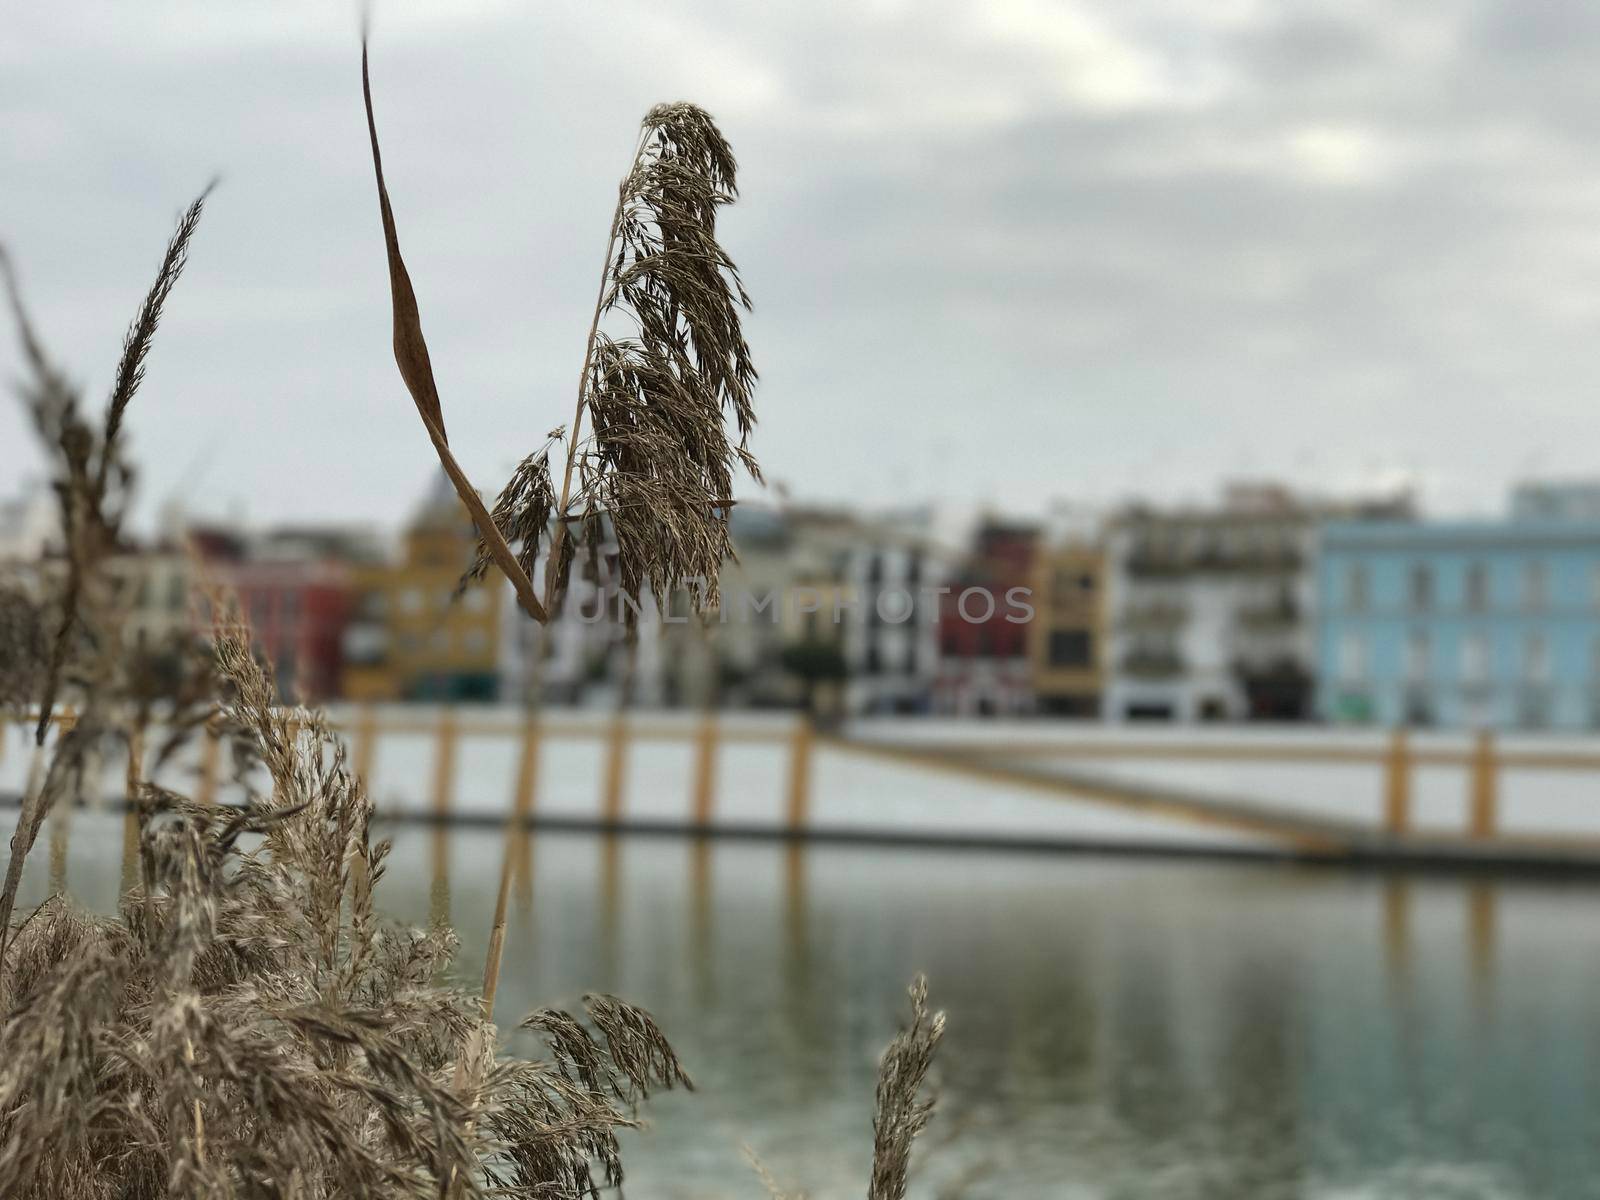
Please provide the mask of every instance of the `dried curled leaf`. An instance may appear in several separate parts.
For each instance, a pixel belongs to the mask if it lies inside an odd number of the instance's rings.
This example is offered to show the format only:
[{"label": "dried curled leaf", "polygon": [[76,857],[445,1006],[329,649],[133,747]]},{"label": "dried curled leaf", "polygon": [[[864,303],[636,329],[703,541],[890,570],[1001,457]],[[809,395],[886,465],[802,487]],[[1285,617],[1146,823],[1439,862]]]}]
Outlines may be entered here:
[{"label": "dried curled leaf", "polygon": [[440,399],[423,331],[415,292],[400,252],[396,225],[384,177],[371,93],[367,43],[362,41],[362,87],[390,278],[394,357],[403,380],[411,395],[440,462],[468,510],[490,556],[512,584],[520,605],[540,623],[547,619],[546,609],[537,596],[530,578],[502,536],[493,518],[448,446]]}]

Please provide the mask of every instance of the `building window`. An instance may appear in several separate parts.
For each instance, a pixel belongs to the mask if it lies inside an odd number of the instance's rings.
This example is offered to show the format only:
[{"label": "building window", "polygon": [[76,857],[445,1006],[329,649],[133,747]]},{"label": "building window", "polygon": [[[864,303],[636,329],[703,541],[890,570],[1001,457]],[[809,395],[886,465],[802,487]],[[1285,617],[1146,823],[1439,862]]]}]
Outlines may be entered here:
[{"label": "building window", "polygon": [[1064,668],[1088,668],[1092,662],[1092,638],[1087,630],[1052,630],[1049,635],[1048,658],[1050,666]]},{"label": "building window", "polygon": [[1461,672],[1463,681],[1470,684],[1482,684],[1487,680],[1489,673],[1489,642],[1486,634],[1482,632],[1473,632],[1466,635],[1462,641]]},{"label": "building window", "polygon": [[463,645],[467,654],[473,656],[481,656],[488,650],[488,637],[485,631],[479,630],[469,630],[463,636]]},{"label": "building window", "polygon": [[420,588],[406,588],[401,594],[400,605],[403,611],[414,613],[421,611],[424,605],[424,593]]},{"label": "building window", "polygon": [[1536,561],[1526,564],[1523,577],[1523,606],[1530,611],[1541,611],[1548,605],[1548,571],[1545,563]]},{"label": "building window", "polygon": [[1430,567],[1419,564],[1412,567],[1409,578],[1409,595],[1410,605],[1413,610],[1421,612],[1430,611],[1433,603],[1433,573]]},{"label": "building window", "polygon": [[1361,633],[1350,631],[1343,634],[1339,647],[1339,669],[1341,679],[1350,682],[1359,682],[1366,680],[1368,668],[1368,655],[1366,639]]},{"label": "building window", "polygon": [[1486,611],[1489,606],[1489,575],[1486,566],[1481,563],[1473,563],[1468,566],[1465,579],[1464,596],[1465,606],[1468,611],[1478,613]]},{"label": "building window", "polygon": [[462,602],[466,610],[472,612],[482,612],[488,605],[488,592],[482,585],[469,588],[463,595]]},{"label": "building window", "polygon": [[1353,564],[1347,569],[1345,595],[1347,609],[1355,612],[1365,612],[1369,604],[1369,575],[1365,564]]},{"label": "building window", "polygon": [[186,578],[180,573],[174,573],[168,577],[168,591],[167,604],[170,611],[175,612],[181,612],[186,608],[187,594]]},{"label": "building window", "polygon": [[1549,678],[1550,664],[1547,639],[1542,632],[1531,632],[1525,636],[1523,651],[1523,678],[1530,683],[1543,683]]},{"label": "building window", "polygon": [[1428,678],[1430,671],[1430,645],[1427,630],[1412,630],[1407,641],[1405,666],[1407,681],[1414,684],[1423,682]]}]

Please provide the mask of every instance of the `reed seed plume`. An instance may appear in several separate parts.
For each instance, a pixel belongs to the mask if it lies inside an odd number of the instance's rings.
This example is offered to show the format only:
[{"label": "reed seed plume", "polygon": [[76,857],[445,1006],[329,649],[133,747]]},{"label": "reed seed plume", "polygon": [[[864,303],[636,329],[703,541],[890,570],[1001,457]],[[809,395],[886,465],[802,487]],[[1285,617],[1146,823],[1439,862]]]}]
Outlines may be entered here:
[{"label": "reed seed plume", "polygon": [[[658,105],[646,115],[633,165],[621,183],[570,436],[546,597],[559,593],[567,517],[575,514],[583,524],[607,520],[615,543],[621,590],[636,602],[647,590],[661,602],[691,579],[699,582],[706,606],[715,607],[721,565],[732,553],[726,527],[736,465],[761,478],[747,441],[755,421],[752,398],[756,375],[740,320],[750,302],[733,261],[716,238],[716,213],[737,196],[736,161],[710,114],[690,103]],[[730,416],[739,434],[736,445],[726,431]],[[585,412],[593,432],[581,438]],[[618,330],[607,329],[606,318],[616,318]]]},{"label": "reed seed plume", "polygon": [[921,1094],[945,1025],[944,1013],[928,1013],[926,980],[919,974],[909,989],[913,1021],[893,1040],[882,1058],[876,1092],[873,1165],[868,1200],[905,1200],[912,1143],[928,1124],[934,1107],[933,1099],[924,1099]]},{"label": "reed seed plume", "polygon": [[[500,493],[490,517],[506,542],[517,549],[517,564],[530,580],[535,573],[537,556],[556,502],[548,460],[549,444],[524,459]],[[480,530],[473,561],[460,582],[463,590],[469,582],[482,580],[493,560],[493,553],[485,536]]]},{"label": "reed seed plume", "polygon": [[107,408],[96,486],[104,490],[108,471],[118,460],[117,450],[123,417],[128,406],[144,379],[146,361],[167,300],[186,264],[190,240],[198,226],[206,200],[217,184],[214,180],[196,198],[184,213],[168,244],[155,280],[126,334]]},{"label": "reed seed plume", "polygon": [[64,575],[51,598],[51,630],[42,670],[37,675],[35,745],[42,748],[63,688],[79,693],[83,701],[73,727],[64,732],[39,786],[25,791],[0,897],[0,960],[4,954],[24,862],[53,806],[82,792],[85,775],[98,762],[101,743],[113,735],[113,696],[123,690],[121,675],[128,664],[121,647],[122,607],[107,561],[119,546],[133,471],[123,452],[120,432],[125,412],[143,378],[144,365],[163,307],[182,270],[209,186],[182,216],[158,270],[157,277],[129,331],[104,419],[98,429],[83,416],[79,393],[47,353],[24,304],[16,274],[8,256],[0,251],[0,273],[15,322],[27,372],[17,388],[49,457],[64,546]]}]

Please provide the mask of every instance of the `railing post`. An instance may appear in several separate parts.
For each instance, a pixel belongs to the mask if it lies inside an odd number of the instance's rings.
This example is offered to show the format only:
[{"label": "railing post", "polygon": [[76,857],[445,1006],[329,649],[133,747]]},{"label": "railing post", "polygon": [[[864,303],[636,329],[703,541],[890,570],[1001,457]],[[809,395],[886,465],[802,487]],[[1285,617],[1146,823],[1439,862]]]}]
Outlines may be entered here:
[{"label": "railing post", "polygon": [[623,812],[623,790],[626,772],[626,755],[628,731],[628,721],[620,710],[613,718],[609,728],[601,802],[603,822],[609,825],[620,824]]},{"label": "railing post", "polygon": [[1497,766],[1492,732],[1483,729],[1477,734],[1470,770],[1470,836],[1477,840],[1495,837],[1497,824]]},{"label": "railing post", "polygon": [[811,759],[813,747],[813,729],[810,714],[803,714],[798,721],[792,738],[787,801],[787,825],[791,833],[797,833],[805,828],[809,812]]},{"label": "railing post", "polygon": [[352,770],[368,795],[372,794],[373,767],[377,734],[377,723],[374,705],[368,701],[362,705],[357,715],[352,746]]},{"label": "railing post", "polygon": [[526,717],[523,727],[513,802],[513,808],[518,829],[524,829],[534,806],[538,772],[541,731],[537,715],[531,713]]},{"label": "railing post", "polygon": [[447,705],[441,709],[437,728],[434,765],[433,810],[436,816],[442,818],[448,816],[452,805],[455,752],[458,730],[454,709]]},{"label": "railing post", "polygon": [[139,883],[139,804],[138,795],[142,782],[142,769],[144,754],[144,733],[142,727],[136,724],[130,730],[128,738],[128,757],[125,775],[125,802],[121,891],[124,895]]},{"label": "railing post", "polygon": [[208,721],[204,727],[200,749],[199,775],[196,792],[197,803],[214,804],[216,800],[220,752],[220,735],[212,722]]},{"label": "railing post", "polygon": [[1397,726],[1391,733],[1385,762],[1384,821],[1386,832],[1392,836],[1402,836],[1409,832],[1411,803],[1410,798],[1410,757],[1406,729]]},{"label": "railing post", "polygon": [[702,829],[711,826],[714,808],[715,773],[718,733],[717,715],[710,711],[703,718],[697,731],[696,748],[692,786],[692,823]]}]

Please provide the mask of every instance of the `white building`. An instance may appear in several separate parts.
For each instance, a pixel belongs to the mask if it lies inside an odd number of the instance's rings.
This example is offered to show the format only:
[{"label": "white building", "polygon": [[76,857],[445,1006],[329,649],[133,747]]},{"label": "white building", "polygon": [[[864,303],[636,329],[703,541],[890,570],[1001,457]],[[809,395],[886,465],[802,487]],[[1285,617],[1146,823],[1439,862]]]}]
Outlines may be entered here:
[{"label": "white building", "polygon": [[37,481],[30,481],[13,497],[0,499],[0,578],[31,585],[38,564],[47,554],[61,550],[60,521],[56,498],[47,487]]},{"label": "white building", "polygon": [[[590,579],[575,565],[564,607],[547,626],[532,619],[521,608],[508,581],[502,581],[506,594],[500,609],[502,625],[498,671],[501,701],[518,704],[534,701],[574,707],[610,708],[615,705],[630,653],[634,656],[630,706],[651,707],[663,703],[662,625],[653,600],[646,596],[641,602],[631,651],[614,582],[606,575],[611,556],[603,551],[599,557],[600,579]],[[540,555],[532,577],[541,593],[548,556]]]},{"label": "white building", "polygon": [[1111,720],[1300,720],[1312,715],[1316,657],[1314,564],[1318,523],[1324,518],[1409,514],[1409,498],[1343,504],[1304,500],[1274,485],[1231,485],[1217,507],[1160,511],[1132,508],[1111,521],[1106,541],[1110,655],[1105,714]]}]

